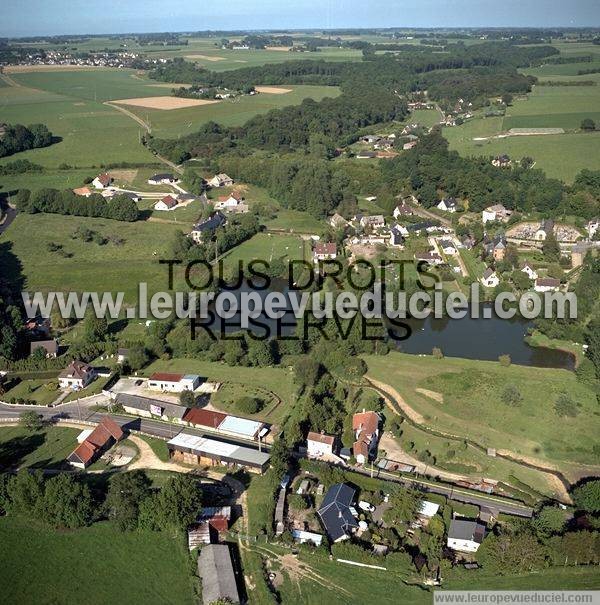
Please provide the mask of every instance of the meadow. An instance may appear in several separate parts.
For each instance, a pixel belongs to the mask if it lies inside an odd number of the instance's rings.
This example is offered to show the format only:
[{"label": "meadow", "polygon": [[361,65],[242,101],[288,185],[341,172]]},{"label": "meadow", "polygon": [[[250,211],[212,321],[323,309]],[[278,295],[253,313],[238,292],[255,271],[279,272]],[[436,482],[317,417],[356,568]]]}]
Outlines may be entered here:
[{"label": "meadow", "polygon": [[245,265],[252,259],[258,259],[270,262],[280,258],[286,261],[291,260],[304,259],[307,253],[304,242],[296,236],[283,234],[259,233],[250,239],[236,247],[224,257],[224,266],[237,267],[240,261]]},{"label": "meadow", "polygon": [[195,601],[193,594],[193,580],[189,571],[188,555],[181,539],[175,539],[166,532],[119,532],[110,523],[98,523],[88,528],[65,531],[49,529],[31,522],[12,517],[0,518],[0,580],[4,602],[73,605],[84,602],[93,604],[118,602],[132,604],[166,603],[181,605],[192,605]]},{"label": "meadow", "polygon": [[[519,366],[502,367],[499,363],[450,358],[439,360],[429,356],[414,356],[394,352],[385,357],[367,356],[368,375],[395,388],[412,408],[423,416],[423,424],[447,433],[470,438],[484,446],[513,451],[523,456],[546,460],[558,465],[572,463],[593,463],[598,457],[591,453],[598,429],[595,395],[592,390],[577,380],[575,374],[566,370],[548,369]],[[559,417],[554,408],[555,401],[563,394],[576,402],[578,412],[576,417]],[[516,387],[523,399],[514,406],[504,403],[501,396],[508,387]],[[442,404],[415,389],[426,389],[442,395]]]}]

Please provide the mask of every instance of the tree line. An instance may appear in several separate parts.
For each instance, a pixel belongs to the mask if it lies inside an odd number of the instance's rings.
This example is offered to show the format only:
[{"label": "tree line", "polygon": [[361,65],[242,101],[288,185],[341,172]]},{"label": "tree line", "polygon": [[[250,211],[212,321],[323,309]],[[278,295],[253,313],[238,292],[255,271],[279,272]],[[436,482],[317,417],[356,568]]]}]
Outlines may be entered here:
[{"label": "tree line", "polygon": [[46,147],[52,144],[54,140],[52,134],[45,124],[34,124],[27,126],[19,124],[8,124],[4,126],[4,132],[0,138],[0,157],[5,157],[20,152],[36,148]]}]

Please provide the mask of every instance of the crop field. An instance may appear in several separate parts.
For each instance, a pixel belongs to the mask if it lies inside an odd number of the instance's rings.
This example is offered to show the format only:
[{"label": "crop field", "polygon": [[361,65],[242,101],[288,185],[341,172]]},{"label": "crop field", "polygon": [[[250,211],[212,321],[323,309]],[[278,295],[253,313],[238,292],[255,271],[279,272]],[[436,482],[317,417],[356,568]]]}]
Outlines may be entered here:
[{"label": "crop field", "polygon": [[[165,532],[120,532],[108,523],[98,523],[88,528],[65,531],[54,530],[12,517],[0,518],[0,540],[3,546],[0,552],[0,582],[3,588],[3,601],[12,603],[65,604],[122,602],[130,604],[167,603],[190,605],[195,602],[188,562],[188,555],[181,539],[177,539]],[[110,581],[97,581],[105,576],[110,569]]]},{"label": "crop field", "polygon": [[[565,370],[535,368],[520,366],[503,367],[499,363],[447,358],[440,360],[397,353],[393,353],[385,357],[371,356],[366,358],[369,376],[396,388],[410,406],[422,415],[427,426],[458,435],[469,437],[485,446],[511,450],[525,456],[549,460],[558,464],[564,462],[592,463],[597,459],[592,453],[598,426],[595,414],[595,398],[591,389],[577,381],[575,374]],[[577,403],[578,412],[576,417],[559,417],[554,410],[555,402],[563,393]],[[502,402],[501,395],[509,387],[516,387],[522,398],[517,405],[511,406]],[[434,400],[415,390],[423,388],[443,395],[443,403]]]},{"label": "crop field", "polygon": [[[26,287],[30,291],[96,291],[125,292],[125,302],[134,303],[137,299],[138,282],[147,282],[149,292],[166,290],[166,271],[157,261],[162,258],[170,258],[170,245],[174,234],[181,226],[151,222],[127,223],[105,219],[41,214],[29,215],[20,214],[3,237],[4,241],[8,240],[14,254],[20,259]],[[106,238],[117,238],[122,240],[121,244],[109,242],[104,245],[72,238],[75,231],[81,228],[86,228],[97,232]],[[48,245],[52,242],[63,245],[63,254],[48,251]]]}]

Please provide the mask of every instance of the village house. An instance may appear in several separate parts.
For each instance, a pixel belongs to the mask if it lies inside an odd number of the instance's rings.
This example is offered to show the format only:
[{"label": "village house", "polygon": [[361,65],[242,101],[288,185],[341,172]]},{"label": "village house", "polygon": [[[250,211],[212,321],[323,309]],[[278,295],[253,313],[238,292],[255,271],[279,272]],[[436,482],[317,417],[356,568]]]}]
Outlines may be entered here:
[{"label": "village house", "polygon": [[93,193],[93,192],[89,187],[85,186],[83,187],[73,189],[73,193],[79,196],[88,197],[90,197]]},{"label": "village house", "polygon": [[179,393],[186,391],[194,391],[200,386],[201,380],[200,376],[193,374],[188,374],[166,373],[156,372],[151,375],[148,380],[148,389]]},{"label": "village house", "polygon": [[493,166],[503,168],[510,167],[512,162],[511,161],[509,156],[505,154],[504,154],[493,157],[492,162],[491,162]]},{"label": "village house", "polygon": [[364,464],[374,457],[376,453],[379,436],[379,426],[381,422],[381,418],[376,412],[362,410],[364,411],[353,415],[353,428],[355,439],[353,446],[353,454],[359,464]]},{"label": "village house", "polygon": [[325,495],[321,505],[317,512],[325,530],[331,541],[335,543],[348,539],[358,528],[358,522],[353,512],[353,505],[355,497],[355,490],[345,483],[339,483],[331,486]]},{"label": "village house", "polygon": [[93,179],[92,184],[97,189],[103,189],[109,186],[113,180],[108,173],[102,173]]},{"label": "village house", "polygon": [[307,456],[310,458],[320,458],[327,455],[333,455],[334,453],[335,437],[322,432],[320,433],[310,431],[307,436]]},{"label": "village house", "polygon": [[183,418],[188,409],[184,406],[160,400],[153,399],[127,393],[118,393],[115,398],[115,403],[123,407],[124,412],[137,416],[151,418],[159,418],[165,421],[174,422],[183,424]]},{"label": "village house", "polygon": [[152,185],[167,184],[172,184],[177,183],[179,179],[176,178],[173,174],[165,173],[159,173],[161,174],[156,174],[150,177],[147,182]]},{"label": "village house", "polygon": [[590,239],[594,238],[595,235],[600,227],[600,218],[596,218],[589,221],[586,226],[586,230]]},{"label": "village house", "polygon": [[359,223],[361,228],[380,229],[385,227],[385,218],[381,215],[374,215],[370,216],[361,216]]},{"label": "village house", "polygon": [[501,204],[496,204],[485,208],[482,212],[482,222],[484,223],[498,221],[505,222],[509,219],[512,214],[512,211],[508,210]]},{"label": "village house", "polygon": [[456,551],[468,553],[472,553],[476,552],[483,541],[486,531],[486,526],[476,521],[457,519],[453,519],[448,530],[447,546]]},{"label": "village house", "polygon": [[30,319],[23,325],[23,329],[29,337],[44,339],[49,339],[51,328],[51,323],[49,318],[35,317],[37,318]]},{"label": "village house", "polygon": [[482,278],[480,280],[484,287],[489,288],[494,288],[499,285],[500,281],[499,277],[496,273],[492,268],[488,267],[483,274]]},{"label": "village house", "polygon": [[328,243],[317,243],[314,248],[313,253],[313,260],[316,264],[320,261],[334,260],[337,256],[337,248],[336,243],[330,242]]},{"label": "village house", "polygon": [[535,280],[538,278],[538,274],[535,270],[529,263],[530,262],[525,262],[520,270],[527,275],[530,279]]},{"label": "village house", "polygon": [[221,173],[216,175],[208,181],[208,185],[213,188],[216,188],[232,186],[234,184],[234,180],[225,173]]},{"label": "village house", "polygon": [[142,196],[134,192],[128,191],[123,191],[116,194],[120,195],[125,196],[135,202],[138,202],[142,200]]},{"label": "village house", "polygon": [[456,255],[458,252],[454,244],[451,240],[445,239],[441,239],[443,240],[439,240],[439,245],[444,253],[448,255]]},{"label": "village house", "polygon": [[171,195],[167,195],[155,204],[154,209],[158,211],[168,211],[172,210],[176,208],[178,204],[177,199]]},{"label": "village house", "polygon": [[192,229],[190,236],[196,243],[202,243],[206,238],[210,238],[215,230],[220,227],[222,227],[226,224],[227,220],[223,213],[216,211],[208,218],[197,223]]},{"label": "village house", "polygon": [[104,416],[101,421],[67,458],[67,461],[76,468],[84,469],[92,463],[103,453],[109,449],[116,443],[122,440],[124,436],[123,431],[119,425],[108,416]]},{"label": "village house", "polygon": [[399,226],[397,225],[390,229],[390,246],[400,248],[404,248],[405,241],[405,237],[402,232]]},{"label": "village house", "polygon": [[593,244],[590,242],[581,241],[576,243],[571,250],[571,260],[572,268],[575,268],[581,266],[587,254],[592,248]]},{"label": "village house", "polygon": [[493,239],[489,240],[486,234],[485,245],[485,251],[487,256],[491,255],[495,261],[502,261],[505,257],[507,244],[506,239],[503,235],[496,235]]},{"label": "village house", "polygon": [[534,290],[541,293],[545,292],[556,291],[560,288],[560,280],[553,278],[547,277],[545,278],[539,278],[535,280]]},{"label": "village house", "polygon": [[361,137],[360,141],[366,144],[368,144],[372,145],[380,141],[382,137],[378,135],[370,134],[371,135],[366,135],[362,137]]},{"label": "village house", "polygon": [[83,389],[96,378],[97,374],[95,369],[91,366],[81,361],[73,360],[66,369],[63,370],[59,375],[59,386],[62,388],[71,388],[75,390]]},{"label": "village house", "polygon": [[56,358],[58,353],[58,341],[55,339],[48,339],[50,340],[35,341],[30,343],[30,354],[33,354],[36,350],[40,349],[44,350],[46,358]]},{"label": "village house", "polygon": [[334,215],[329,218],[328,222],[330,226],[334,229],[345,229],[350,223],[339,214],[335,213]]},{"label": "village house", "polygon": [[438,265],[443,263],[443,259],[437,252],[431,251],[421,251],[419,252],[415,252],[414,257],[415,261],[423,261],[433,265]]},{"label": "village house", "polygon": [[410,216],[413,214],[413,210],[411,206],[404,201],[396,207],[393,212],[393,218],[397,219],[402,216]]},{"label": "village house", "polygon": [[441,210],[446,212],[453,213],[457,211],[458,207],[456,199],[452,197],[442,199],[439,203],[438,203],[436,207]]},{"label": "village house", "polygon": [[248,212],[249,208],[245,201],[245,199],[241,193],[235,191],[227,196],[219,196],[218,201],[214,205],[214,209],[234,213],[244,213]]},{"label": "village house", "polygon": [[412,141],[410,141],[403,144],[403,150],[407,151],[415,147],[418,143],[417,139]]},{"label": "village house", "polygon": [[362,150],[357,153],[355,157],[358,159],[373,159],[377,157],[377,153],[374,151],[366,150]]}]

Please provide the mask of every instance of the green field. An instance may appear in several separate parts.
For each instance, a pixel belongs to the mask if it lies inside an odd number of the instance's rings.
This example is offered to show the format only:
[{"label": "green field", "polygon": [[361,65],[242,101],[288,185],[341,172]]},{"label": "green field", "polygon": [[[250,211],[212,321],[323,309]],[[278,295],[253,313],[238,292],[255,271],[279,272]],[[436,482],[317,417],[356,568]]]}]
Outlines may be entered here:
[{"label": "green field", "polygon": [[420,110],[415,110],[411,112],[410,117],[408,121],[411,123],[417,123],[425,127],[429,128],[440,122],[441,117],[440,112],[435,109],[422,109]]},{"label": "green field", "polygon": [[195,601],[193,597],[193,580],[189,572],[188,554],[181,538],[158,532],[120,532],[107,523],[99,523],[89,528],[65,531],[51,530],[17,518],[0,518],[0,580],[3,602],[21,604],[27,603],[73,605],[85,603],[97,605],[111,603],[192,605]]},{"label": "green field", "polygon": [[[396,353],[384,357],[367,356],[368,375],[395,388],[412,408],[422,414],[425,425],[447,433],[467,437],[484,446],[510,450],[525,456],[549,460],[559,465],[563,463],[592,463],[598,459],[591,453],[599,428],[594,392],[578,381],[570,371],[519,366],[502,367],[499,363],[449,358],[438,360],[428,356],[420,357]],[[579,412],[576,417],[560,418],[554,410],[555,399],[563,392],[579,404]],[[516,386],[523,397],[518,406],[510,406],[502,402],[501,395],[507,386]],[[443,404],[416,391],[417,387],[443,394]]]},{"label": "green field", "polygon": [[[171,257],[170,246],[174,233],[182,226],[152,222],[128,223],[103,219],[43,214],[29,215],[20,214],[1,239],[10,242],[13,252],[20,260],[28,291],[97,291],[124,292],[126,302],[133,303],[137,300],[138,282],[147,282],[149,292],[165,290],[167,273],[157,260]],[[73,233],[80,228],[92,229],[106,238],[114,237],[124,240],[121,246],[110,242],[104,245],[72,238]],[[73,254],[70,258],[48,251],[48,245],[52,242],[61,244],[65,254]]]},{"label": "green field", "polygon": [[49,386],[48,380],[23,380],[13,388],[6,392],[1,398],[5,401],[9,401],[13,398],[18,399],[20,398],[34,401],[41,405],[47,405],[51,403],[61,394],[57,389],[58,385],[56,379],[54,382],[54,389]]},{"label": "green field", "polygon": [[77,442],[77,435],[81,432],[77,429],[57,426],[44,427],[41,431],[32,432],[20,426],[6,426],[0,426],[0,467],[8,466],[50,468],[63,466],[66,457],[75,449]]},{"label": "green field", "polygon": [[263,233],[258,233],[254,237],[238,246],[225,256],[225,266],[237,267],[240,261],[245,265],[250,261],[256,259],[270,262],[277,259],[290,260],[304,259],[305,245],[302,239],[292,235]]}]

